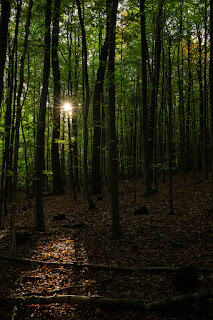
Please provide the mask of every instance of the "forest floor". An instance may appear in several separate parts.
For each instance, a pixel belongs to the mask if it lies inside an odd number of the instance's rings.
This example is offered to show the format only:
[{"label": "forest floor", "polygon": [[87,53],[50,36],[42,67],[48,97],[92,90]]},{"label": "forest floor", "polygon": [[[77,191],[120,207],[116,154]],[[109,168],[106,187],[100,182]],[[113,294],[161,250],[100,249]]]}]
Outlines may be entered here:
[{"label": "forest floor", "polygon": [[[1,257],[9,254],[9,217],[3,217],[3,221],[0,231],[0,298],[13,297],[22,297],[23,301],[29,296],[44,296],[73,295],[90,297],[95,295],[114,299],[119,298],[130,300],[137,299],[143,300],[145,305],[156,301],[169,300],[177,296],[188,296],[194,293],[203,293],[213,288],[213,230],[213,223],[212,214],[209,210],[211,183],[210,178],[202,182],[202,176],[195,174],[190,174],[185,182],[179,175],[174,177],[173,193],[174,197],[174,215],[169,215],[169,201],[168,182],[159,181],[159,192],[153,196],[143,197],[144,189],[141,181],[136,181],[136,203],[134,199],[134,185],[130,180],[120,184],[120,215],[121,225],[124,236],[120,241],[111,239],[110,200],[108,189],[104,189],[102,200],[95,197],[96,210],[87,211],[87,203],[81,192],[77,193],[77,202],[73,202],[72,195],[68,192],[63,196],[55,196],[45,195],[44,200],[44,206],[46,225],[46,232],[38,233],[33,230],[35,198],[30,198],[30,203],[24,193],[18,193],[17,217],[16,231],[25,236],[18,238],[17,257],[46,261],[47,263],[34,263],[11,261]],[[187,301],[182,304],[176,305],[161,311],[141,310],[132,307],[126,308],[109,307],[95,304],[75,303],[35,304],[15,303],[13,305],[0,303],[0,320],[45,319],[104,320],[111,319],[123,320],[127,319],[136,320],[161,320],[165,319],[174,320],[209,320],[213,319],[213,310],[212,297],[202,303],[197,302],[190,305]],[[173,268],[191,265],[196,266],[199,283],[195,288],[177,288],[173,280],[174,276]],[[172,267],[167,270],[139,270],[140,267]],[[53,215],[64,213],[67,220],[53,221]],[[138,212],[139,206],[146,206],[148,212]],[[83,266],[67,265],[62,263],[80,262]],[[47,264],[51,261],[58,262],[58,265]],[[112,266],[107,268],[93,265]],[[129,270],[121,269],[128,266]]]}]

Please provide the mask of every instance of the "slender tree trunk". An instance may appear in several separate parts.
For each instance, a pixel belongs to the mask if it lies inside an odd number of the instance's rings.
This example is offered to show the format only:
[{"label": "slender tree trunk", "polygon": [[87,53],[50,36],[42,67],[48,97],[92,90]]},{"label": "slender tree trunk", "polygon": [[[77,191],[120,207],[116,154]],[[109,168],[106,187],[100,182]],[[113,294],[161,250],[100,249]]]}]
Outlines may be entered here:
[{"label": "slender tree trunk", "polygon": [[11,210],[10,233],[10,255],[12,256],[16,256],[16,247],[15,224],[16,201],[17,179],[18,160],[19,140],[19,131],[21,119],[21,96],[23,88],[24,78],[24,65],[28,44],[28,38],[30,30],[30,26],[31,14],[33,4],[33,0],[30,0],[28,9],[27,18],[25,29],[25,38],[23,47],[23,51],[20,63],[20,81],[18,90],[17,101],[17,109],[15,129],[14,155],[13,170],[12,194],[11,196],[12,198]]},{"label": "slender tree trunk", "polygon": [[[72,132],[74,141],[73,144],[73,156],[74,174],[74,178],[77,190],[80,190],[79,178],[78,161],[78,154],[77,137],[78,133],[77,114],[77,109],[76,112],[73,113],[72,118]],[[75,39],[75,58],[74,77],[74,97],[77,98],[78,94],[78,74],[79,58],[77,50],[77,39]]]},{"label": "slender tree trunk", "polygon": [[142,119],[143,133],[143,151],[144,173],[144,179],[145,195],[151,194],[152,192],[152,170],[150,166],[150,161],[149,156],[150,152],[149,137],[149,125],[147,120],[148,118],[148,112],[147,89],[147,43],[146,36],[145,17],[145,13],[144,9],[145,5],[145,0],[140,0],[141,32],[141,46],[142,68],[142,101],[143,115]]},{"label": "slender tree trunk", "polygon": [[51,10],[52,0],[47,0],[46,3],[45,33],[44,59],[43,74],[43,79],[42,90],[40,100],[40,107],[39,112],[37,132],[36,153],[36,165],[35,169],[36,173],[35,189],[36,201],[35,226],[35,229],[39,231],[45,231],[44,216],[43,203],[42,199],[43,181],[44,157],[45,137],[44,139],[45,129],[45,124],[46,108],[48,92],[48,88],[50,69],[50,34],[51,14]]},{"label": "slender tree trunk", "polygon": [[69,143],[69,147],[70,163],[70,173],[71,185],[73,196],[74,201],[77,201],[76,194],[76,187],[74,178],[73,161],[73,155],[72,144],[71,127],[69,115],[68,116],[68,131]]},{"label": "slender tree trunk", "polygon": [[198,155],[199,162],[198,163],[199,169],[201,168],[204,173],[204,161],[205,161],[203,152],[204,148],[204,143],[203,139],[204,135],[204,113],[203,96],[204,98],[203,92],[203,88],[202,69],[202,38],[200,28],[197,24],[197,31],[199,55],[198,56],[198,65],[197,70],[199,86],[199,94],[200,114],[200,129],[199,136]]},{"label": "slender tree trunk", "polygon": [[[154,59],[154,63],[153,65],[154,69],[152,73],[151,86],[151,95],[150,110],[149,125],[148,146],[147,159],[149,171],[149,173],[151,176],[151,181],[153,181],[152,167],[153,165],[153,158],[155,150],[155,142],[156,118],[158,94],[159,78],[160,65],[161,49],[161,44],[162,16],[163,10],[164,0],[159,0],[158,3],[158,14],[156,22],[156,33],[155,46]],[[149,185],[145,194],[148,195],[153,194],[152,186]]]},{"label": "slender tree trunk", "polygon": [[144,165],[144,177],[145,195],[149,195],[153,194],[152,186],[153,176],[153,172],[152,168],[155,143],[155,133],[157,100],[158,93],[159,75],[160,66],[161,46],[161,33],[162,25],[161,20],[164,2],[164,0],[159,0],[159,4],[158,15],[156,22],[156,33],[155,48],[153,69],[151,73],[151,93],[150,112],[148,112],[147,99],[147,70],[146,65],[148,58],[145,25],[145,17],[144,8],[145,0],[140,0],[141,22],[141,37],[142,45],[141,49],[142,61],[142,71],[143,95],[142,99],[143,109],[143,131]]},{"label": "slender tree trunk", "polygon": [[124,32],[123,31],[123,26],[121,31],[120,50],[120,90],[119,109],[119,119],[118,120],[120,128],[119,141],[120,148],[119,149],[120,169],[119,175],[119,179],[122,180],[123,186],[124,184],[124,177],[125,179],[124,172],[125,164],[124,155],[125,149],[124,151],[125,146],[123,121],[123,117],[124,93],[123,87],[124,89],[124,82],[123,67],[124,69],[123,62],[123,45],[124,47],[123,40],[123,36]]},{"label": "slender tree trunk", "polygon": [[134,95],[136,95],[132,98],[136,101],[133,101],[134,111],[134,115],[133,132],[133,139],[132,143],[133,147],[132,149],[133,157],[133,172],[134,190],[134,200],[135,204],[137,200],[136,187],[137,169],[137,113],[138,107],[137,94],[138,82],[138,78],[137,81]]},{"label": "slender tree trunk", "polygon": [[122,233],[120,225],[119,208],[119,195],[118,172],[119,164],[118,164],[117,141],[116,135],[115,120],[115,43],[116,21],[118,2],[118,0],[112,0],[111,13],[110,29],[109,46],[108,71],[109,78],[108,97],[109,136],[109,158],[110,180],[111,204],[111,212],[112,234],[113,238],[118,238],[122,236]]},{"label": "slender tree trunk", "polygon": [[[97,77],[95,85],[93,100],[93,115],[94,129],[93,142],[92,165],[92,193],[97,194],[101,194],[101,167],[100,162],[101,140],[101,126],[100,111],[101,99],[103,92],[103,85],[106,67],[108,54],[109,40],[109,18],[107,18],[106,32],[105,41],[101,49],[99,60],[99,67],[97,73]],[[109,0],[107,0],[107,12],[109,12]]]},{"label": "slender tree trunk", "polygon": [[168,102],[169,112],[168,131],[168,139],[169,159],[169,204],[170,208],[169,210],[169,214],[174,214],[173,199],[173,189],[172,176],[173,178],[172,169],[172,156],[173,158],[172,151],[172,105],[172,75],[171,56],[171,37],[169,37],[169,50],[168,55],[169,61],[168,88]]},{"label": "slender tree trunk", "polygon": [[27,144],[26,137],[24,131],[24,126],[21,118],[21,124],[22,134],[24,145],[24,154],[25,164],[26,176],[25,183],[26,187],[26,191],[28,199],[29,199],[29,176],[30,178],[29,171],[28,159],[27,148]]},{"label": "slender tree trunk", "polygon": [[84,145],[84,159],[83,164],[84,172],[83,177],[84,175],[84,189],[87,199],[89,207],[89,209],[94,209],[95,207],[90,195],[88,183],[88,165],[87,161],[88,139],[88,126],[87,121],[89,109],[90,97],[89,82],[88,78],[87,63],[87,51],[86,38],[84,25],[82,16],[81,11],[80,1],[76,0],[77,2],[79,18],[80,23],[81,27],[82,38],[83,54],[83,76],[86,89],[86,98],[84,104],[83,120],[83,124],[84,130],[83,129]]},{"label": "slender tree trunk", "polygon": [[186,172],[189,172],[191,169],[191,165],[190,161],[191,155],[190,149],[191,151],[190,138],[190,128],[191,108],[191,99],[192,85],[192,81],[191,62],[191,36],[189,31],[188,33],[187,41],[188,51],[188,76],[187,95],[187,102],[186,121]]},{"label": "slender tree trunk", "polygon": [[207,0],[205,0],[205,8],[204,27],[204,33],[205,31],[204,38],[204,99],[203,106],[204,104],[203,115],[204,126],[203,131],[203,152],[204,164],[203,162],[204,168],[204,178],[207,179],[208,177],[208,172],[207,153],[207,115],[208,105],[207,82]]},{"label": "slender tree trunk", "polygon": [[[70,180],[71,190],[73,194],[73,197],[74,201],[77,201],[76,194],[76,182],[74,174],[74,163],[73,158],[74,144],[72,141],[72,133],[70,119],[69,112],[67,118],[68,122],[68,128],[69,148],[69,155],[70,163],[69,170]],[[71,56],[72,50],[71,52],[72,44],[72,20],[74,3],[73,1],[73,5],[71,15],[71,22],[70,31],[67,27],[67,33],[68,53],[68,96],[72,96],[73,90],[72,74],[71,63]],[[75,117],[76,110],[73,109],[72,120],[74,116]]]},{"label": "slender tree trunk", "polygon": [[11,1],[5,0],[1,0],[1,7],[0,26],[0,106],[1,104],[1,103],[3,95],[3,85],[4,71],[6,55],[7,46],[8,28],[9,21],[10,15],[11,5]]},{"label": "slender tree trunk", "polygon": [[[14,75],[13,77],[14,85],[11,81],[11,88],[10,86],[11,94],[11,101],[7,103],[11,103],[10,109],[12,105],[12,116],[10,136],[9,152],[8,161],[6,165],[6,172],[12,172],[13,168],[13,160],[14,144],[13,144],[15,133],[15,123],[16,111],[17,91],[17,85],[18,79],[17,81],[18,75],[17,77],[18,71],[18,60],[17,45],[14,46],[15,61],[14,70]],[[12,178],[11,174],[6,176],[5,187],[5,199],[9,198],[8,199],[10,203],[12,201],[11,197],[12,193]],[[6,204],[7,202],[5,200],[5,213],[7,210]],[[12,95],[13,97],[13,107],[12,104]]]},{"label": "slender tree trunk", "polygon": [[62,140],[63,142],[61,146],[61,178],[63,187],[66,188],[66,182],[65,165],[65,146],[64,142],[65,138],[65,120],[66,116],[64,111],[63,110],[62,127]]},{"label": "slender tree trunk", "polygon": [[[13,84],[14,80],[14,61],[15,51],[17,47],[18,28],[20,17],[22,1],[17,2],[16,22],[15,33],[13,44],[12,52],[10,56],[9,62],[8,83],[7,104],[6,102],[7,105],[5,117],[5,137],[3,154],[2,161],[2,169],[0,193],[0,222],[1,224],[1,219],[3,202],[5,202],[5,209],[6,209],[6,197],[5,176],[7,180],[7,170],[9,163],[9,154],[10,146],[9,146],[11,134],[11,125],[12,117],[11,119],[12,107]],[[6,210],[5,211],[5,215],[7,211],[8,210]]]},{"label": "slender tree trunk", "polygon": [[54,95],[53,118],[53,124],[52,147],[52,160],[53,182],[53,193],[58,194],[64,194],[64,189],[62,184],[61,169],[59,153],[59,149],[58,140],[60,136],[60,123],[61,101],[61,95],[60,74],[58,56],[59,29],[60,6],[61,2],[60,0],[55,0],[54,12],[53,19],[52,44],[52,67],[53,71],[54,89]]},{"label": "slender tree trunk", "polygon": [[182,57],[183,53],[182,44],[182,28],[183,30],[182,23],[183,0],[181,3],[180,23],[179,36],[178,41],[177,60],[178,78],[179,98],[179,108],[180,128],[180,170],[183,178],[185,179],[185,130],[184,113],[184,109],[183,88],[183,61]]},{"label": "slender tree trunk", "polygon": [[[210,92],[210,102],[211,120],[211,155],[213,155],[213,0],[210,0],[210,69],[209,74]],[[213,212],[213,159],[212,157],[211,173],[212,181],[211,200],[211,209]]]}]

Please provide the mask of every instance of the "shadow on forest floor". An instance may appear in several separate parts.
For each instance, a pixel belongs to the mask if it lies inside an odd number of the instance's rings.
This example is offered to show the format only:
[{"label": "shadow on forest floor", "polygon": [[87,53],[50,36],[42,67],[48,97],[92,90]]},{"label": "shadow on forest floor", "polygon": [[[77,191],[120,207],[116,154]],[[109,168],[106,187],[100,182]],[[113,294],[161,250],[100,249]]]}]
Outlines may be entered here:
[{"label": "shadow on forest floor", "polygon": [[[111,268],[92,268],[88,267],[78,268],[62,265],[57,267],[49,264],[29,264],[0,260],[1,266],[1,276],[0,296],[16,296],[66,294],[89,296],[98,295],[102,297],[133,299],[142,299],[146,302],[157,301],[195,292],[202,292],[212,288],[213,281],[212,272],[197,272],[200,284],[199,288],[184,291],[176,289],[172,281],[172,273],[168,271],[143,272],[136,269],[140,267],[169,267],[173,268],[189,265],[193,265],[198,268],[212,268],[213,263],[213,247],[212,243],[213,225],[212,216],[208,210],[210,202],[210,180],[201,181],[199,175],[190,175],[185,183],[178,175],[174,179],[174,203],[175,215],[169,215],[169,201],[168,184],[164,182],[159,182],[159,191],[155,196],[143,197],[143,186],[140,180],[136,182],[137,203],[134,202],[134,184],[129,180],[120,185],[120,216],[124,239],[120,241],[110,239],[111,232],[110,211],[110,200],[107,188],[103,191],[103,200],[96,202],[96,210],[87,211],[87,203],[82,194],[78,193],[76,204],[72,199],[71,195],[44,197],[44,204],[46,223],[46,233],[37,234],[30,229],[30,238],[23,244],[18,245],[18,256],[37,260],[63,262],[77,262],[115,266],[122,266],[136,268],[130,272],[121,269],[115,270]],[[42,306],[36,305],[27,306],[16,305],[12,311],[8,305],[3,308],[5,320],[10,319],[14,313],[14,319],[111,319],[145,319],[149,320],[166,319],[186,319],[191,320],[210,319],[212,315],[210,305],[203,310],[197,306],[192,310],[182,310],[181,314],[176,315],[142,314],[134,310],[129,311],[121,310],[107,310],[97,307],[72,304],[51,304]],[[21,193],[17,210],[17,225],[22,226],[33,225],[34,205],[34,198],[32,202],[32,209],[27,206],[27,200]],[[0,241],[0,248],[1,254],[8,254],[8,237],[6,228]],[[66,215],[66,221],[53,221],[53,215],[62,213]],[[139,215],[134,213],[140,206],[146,206],[148,213]],[[20,209],[24,206],[28,208],[24,211]],[[4,223],[8,225],[7,218]]]}]

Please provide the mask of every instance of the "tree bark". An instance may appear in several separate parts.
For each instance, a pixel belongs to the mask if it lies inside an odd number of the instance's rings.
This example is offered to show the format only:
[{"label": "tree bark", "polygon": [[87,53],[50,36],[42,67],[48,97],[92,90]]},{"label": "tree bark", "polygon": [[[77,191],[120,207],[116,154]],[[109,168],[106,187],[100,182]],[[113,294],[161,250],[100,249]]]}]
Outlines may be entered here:
[{"label": "tree bark", "polygon": [[[7,201],[6,197],[5,176],[7,180],[7,170],[9,163],[10,146],[11,128],[12,114],[11,116],[12,108],[11,109],[12,103],[13,86],[14,78],[14,61],[15,51],[17,47],[18,28],[19,24],[21,9],[22,1],[17,2],[16,22],[15,33],[14,38],[12,52],[9,59],[8,85],[8,90],[6,103],[7,105],[5,117],[5,137],[3,154],[2,161],[2,170],[0,190],[0,223],[1,225],[1,220],[3,201],[5,205],[5,209],[6,209],[6,201]],[[5,210],[5,214],[6,214],[7,210]]]},{"label": "tree bark", "polygon": [[[210,0],[210,70],[209,74],[210,92],[210,103],[211,121],[211,153],[213,156],[213,0]],[[212,183],[211,192],[211,209],[213,212],[213,159],[212,157],[211,174]]]},{"label": "tree bark", "polygon": [[204,74],[204,91],[203,110],[203,119],[204,123],[203,134],[203,158],[204,160],[203,165],[204,175],[204,179],[207,179],[208,177],[208,170],[207,151],[207,132],[208,134],[207,125],[208,116],[207,118],[208,111],[207,113],[208,107],[208,99],[207,80],[207,31],[207,0],[205,0],[205,8],[204,27]]},{"label": "tree bark", "polygon": [[0,26],[0,73],[0,106],[2,101],[3,95],[3,85],[4,71],[6,55],[7,47],[8,27],[10,15],[11,6],[10,4],[11,2],[7,0],[1,0],[1,7]]},{"label": "tree bark", "polygon": [[83,108],[83,128],[84,148],[84,152],[83,165],[84,171],[83,175],[84,185],[84,191],[88,201],[89,209],[93,209],[96,207],[95,206],[90,195],[88,183],[88,165],[87,161],[88,139],[88,126],[87,121],[89,109],[90,99],[90,93],[88,76],[87,63],[87,51],[86,38],[84,25],[82,16],[81,11],[80,1],[76,0],[77,2],[79,18],[81,29],[82,36],[83,56],[83,71],[84,81],[86,89],[86,97]]},{"label": "tree bark", "polygon": [[198,53],[199,51],[198,58],[198,64],[197,69],[199,88],[199,94],[200,114],[200,120],[199,127],[200,125],[198,152],[198,169],[202,169],[203,172],[205,172],[204,163],[205,163],[204,154],[204,140],[203,142],[204,134],[204,125],[205,127],[204,120],[204,97],[203,88],[202,69],[202,38],[201,31],[199,25],[197,25],[198,48]]},{"label": "tree bark", "polygon": [[[97,77],[95,85],[93,100],[93,115],[94,129],[93,140],[92,163],[92,193],[97,194],[101,194],[101,167],[100,163],[101,139],[101,128],[100,113],[101,97],[103,93],[103,84],[104,80],[107,61],[109,44],[109,15],[108,13],[106,28],[106,34],[104,43],[101,49],[99,60],[99,67],[97,73]],[[107,7],[107,14],[109,11],[109,0],[107,0],[106,9]]]},{"label": "tree bark", "polygon": [[182,40],[183,34],[182,36],[183,28],[183,17],[182,19],[183,13],[183,0],[181,2],[180,23],[179,34],[178,39],[177,60],[178,79],[179,99],[179,109],[180,129],[180,151],[179,149],[180,155],[180,170],[181,174],[185,181],[185,172],[186,174],[185,165],[185,120],[184,105],[183,84],[183,49]]},{"label": "tree bark", "polygon": [[115,121],[115,43],[116,21],[118,2],[118,0],[112,0],[111,5],[111,12],[109,44],[108,72],[109,77],[108,98],[108,119],[109,125],[109,159],[110,181],[111,205],[111,214],[112,236],[114,238],[121,238],[122,234],[120,223],[119,210],[119,193],[118,174],[118,170],[119,166],[118,162],[117,143]]},{"label": "tree bark", "polygon": [[168,106],[169,110],[168,129],[168,140],[169,160],[169,214],[174,214],[173,199],[173,186],[172,179],[173,181],[172,168],[172,153],[173,155],[172,150],[172,75],[171,56],[171,35],[169,38],[169,48],[168,57],[169,61],[168,80]]},{"label": "tree bark", "polygon": [[[72,116],[72,132],[74,141],[73,144],[73,157],[74,175],[75,185],[77,190],[80,191],[79,175],[78,164],[78,151],[77,140],[78,132],[77,113],[77,109]],[[77,39],[78,34],[75,39],[75,49],[74,68],[74,98],[76,99],[78,95],[78,75],[79,61],[79,57],[77,49],[78,46]],[[79,38],[78,36],[78,40],[79,42]]]},{"label": "tree bark", "polygon": [[150,152],[149,137],[149,125],[147,120],[148,118],[148,112],[147,89],[147,42],[146,38],[145,15],[145,0],[141,0],[140,3],[140,11],[141,21],[140,19],[141,27],[141,47],[142,69],[142,103],[143,113],[142,117],[143,131],[142,130],[143,136],[143,151],[144,173],[144,179],[145,195],[151,194],[152,192],[152,170],[150,166],[150,161],[149,156]]},{"label": "tree bark", "polygon": [[151,76],[151,93],[150,112],[148,128],[148,140],[147,144],[148,144],[146,152],[147,152],[146,159],[147,157],[147,162],[148,174],[151,176],[147,179],[150,185],[147,185],[147,190],[145,190],[145,195],[149,195],[153,194],[152,186],[150,184],[150,180],[153,181],[153,172],[152,168],[153,164],[153,159],[155,143],[155,135],[156,125],[155,121],[156,117],[157,101],[158,94],[159,78],[160,65],[161,49],[161,39],[162,21],[161,21],[163,10],[164,0],[158,0],[158,14],[156,22],[156,36],[155,43],[154,64],[154,68],[153,72]]},{"label": "tree bark", "polygon": [[55,0],[53,19],[52,43],[52,67],[53,71],[54,89],[54,95],[53,118],[53,124],[52,147],[52,160],[53,182],[53,194],[64,194],[64,189],[62,184],[61,169],[59,154],[59,147],[58,140],[60,136],[60,123],[61,101],[61,95],[60,74],[58,56],[59,29],[60,6],[61,2],[60,0]]},{"label": "tree bark", "polygon": [[191,151],[190,138],[190,128],[191,108],[191,102],[192,84],[192,80],[191,61],[191,35],[189,31],[188,30],[187,42],[188,54],[187,58],[188,66],[188,75],[187,94],[187,101],[186,120],[186,155],[185,153],[186,159],[186,165],[185,165],[187,174],[191,169],[191,154],[190,149]]},{"label": "tree bark", "polygon": [[44,157],[45,137],[44,139],[45,129],[45,124],[46,108],[48,92],[48,87],[50,71],[50,35],[51,13],[51,8],[52,0],[46,0],[46,8],[45,31],[45,38],[44,55],[43,78],[42,93],[41,91],[40,104],[39,115],[38,120],[36,148],[36,162],[35,166],[36,175],[35,188],[36,204],[35,225],[35,229],[39,231],[45,231],[44,218],[43,203],[42,199],[43,181]]},{"label": "tree bark", "polygon": [[73,196],[74,201],[77,201],[76,194],[76,184],[74,178],[73,161],[73,155],[72,144],[71,127],[69,115],[68,116],[68,132],[69,144],[69,148],[70,164],[70,173],[71,185]]},{"label": "tree bark", "polygon": [[30,30],[30,26],[31,14],[33,4],[33,0],[30,0],[29,3],[28,9],[27,18],[25,29],[25,36],[22,56],[20,62],[20,81],[18,90],[17,101],[17,110],[15,128],[14,154],[13,169],[13,180],[12,184],[11,205],[11,210],[10,233],[10,255],[15,257],[16,253],[16,247],[15,224],[16,201],[17,181],[18,160],[19,140],[19,131],[21,120],[21,96],[23,88],[24,80],[24,64],[27,51],[28,43],[28,38]]}]

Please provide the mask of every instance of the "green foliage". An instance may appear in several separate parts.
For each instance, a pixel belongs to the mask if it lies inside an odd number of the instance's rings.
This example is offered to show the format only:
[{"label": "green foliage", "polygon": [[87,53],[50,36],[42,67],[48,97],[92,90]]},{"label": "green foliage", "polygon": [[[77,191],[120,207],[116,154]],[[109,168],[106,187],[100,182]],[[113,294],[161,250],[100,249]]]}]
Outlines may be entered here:
[{"label": "green foliage", "polygon": [[[168,150],[167,146],[168,136],[168,92],[167,88],[168,70],[168,37],[172,36],[171,58],[172,62],[173,144],[174,167],[179,168],[181,155],[180,146],[182,137],[179,123],[184,123],[185,135],[185,143],[188,138],[192,150],[199,150],[200,136],[200,93],[197,73],[198,69],[198,49],[197,29],[201,32],[203,41],[204,29],[204,1],[191,1],[165,0],[162,18],[160,22],[162,28],[161,37],[161,59],[156,117],[156,158],[153,167],[162,170],[168,170]],[[142,122],[142,91],[140,7],[138,0],[119,2],[116,36],[116,66],[115,70],[116,86],[116,125],[120,164],[124,165],[127,170],[133,166],[134,135],[136,135],[136,144],[135,148],[137,170],[143,169]],[[22,98],[22,125],[25,138],[20,134],[19,179],[26,179],[25,156],[26,150],[28,165],[28,174],[32,179],[34,172],[34,165],[38,114],[41,90],[43,62],[45,3],[36,0],[33,7],[30,31],[28,52],[24,72],[24,88]],[[61,89],[62,101],[68,98],[76,102],[75,115],[77,119],[77,137],[72,136],[71,144],[77,143],[78,152],[79,168],[82,169],[83,147],[83,103],[84,105],[82,74],[82,47],[77,8],[75,2],[64,0],[61,3],[59,52],[59,61],[61,77]],[[92,100],[97,70],[99,63],[99,52],[105,38],[106,26],[106,11],[105,2],[99,0],[95,1],[87,0],[84,4],[84,17],[88,54],[88,65],[91,105],[88,118],[89,134],[88,158],[90,167],[92,162],[93,121],[92,108]],[[150,107],[152,76],[155,60],[156,20],[158,16],[159,1],[147,0],[145,4],[145,10],[148,59],[147,63],[148,77],[148,102]],[[51,72],[50,77],[46,117],[45,140],[45,167],[44,174],[48,176],[52,174],[51,167],[51,151],[53,91],[53,80]],[[101,153],[103,165],[107,168],[108,152],[108,123],[107,94],[108,78],[106,73],[101,110],[102,121],[100,125],[102,137]],[[25,0],[22,7],[17,46],[17,89],[19,84],[19,69],[24,40],[26,16],[28,4]],[[69,166],[68,130],[67,119],[60,129],[61,134],[58,142],[61,151],[63,144],[65,149],[65,164]],[[12,51],[16,19],[16,5],[13,1],[9,31],[8,61]],[[5,89],[4,103],[2,104],[0,133],[1,145],[1,151],[6,136],[4,122],[8,90]],[[180,100],[178,62],[181,66],[181,75],[183,90],[184,115],[180,115]],[[16,104],[16,94],[12,99],[12,117],[17,115],[13,108]],[[7,65],[4,81],[6,89],[9,69]],[[190,65],[188,61],[188,39],[190,35],[190,42]],[[204,42],[202,42],[202,68],[204,68]],[[207,43],[207,76],[208,78],[209,43]],[[210,118],[207,111],[206,125],[209,131]],[[189,98],[189,69],[191,73],[191,90]],[[207,27],[209,27],[209,9],[207,5]],[[186,137],[187,127],[189,136]],[[182,22],[182,35],[180,33]]]}]

